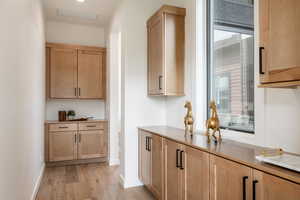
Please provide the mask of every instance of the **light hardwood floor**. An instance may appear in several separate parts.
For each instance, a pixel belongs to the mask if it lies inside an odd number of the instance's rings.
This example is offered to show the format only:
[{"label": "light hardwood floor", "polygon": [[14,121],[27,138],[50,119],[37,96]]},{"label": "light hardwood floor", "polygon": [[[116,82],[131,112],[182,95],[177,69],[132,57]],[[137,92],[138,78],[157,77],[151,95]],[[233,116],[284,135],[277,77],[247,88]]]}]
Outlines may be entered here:
[{"label": "light hardwood floor", "polygon": [[46,170],[37,196],[36,200],[154,200],[154,198],[144,187],[140,187],[124,190],[119,183],[119,167],[110,167],[105,164],[91,164],[87,165],[83,165],[48,168]]}]

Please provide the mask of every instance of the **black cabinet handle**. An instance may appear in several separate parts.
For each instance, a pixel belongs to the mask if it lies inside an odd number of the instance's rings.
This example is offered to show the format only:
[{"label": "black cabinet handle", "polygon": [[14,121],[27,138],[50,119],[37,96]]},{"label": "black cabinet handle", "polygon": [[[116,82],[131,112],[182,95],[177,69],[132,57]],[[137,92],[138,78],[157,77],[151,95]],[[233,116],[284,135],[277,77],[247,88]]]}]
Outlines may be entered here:
[{"label": "black cabinet handle", "polygon": [[147,149],[149,152],[149,137],[147,135]]},{"label": "black cabinet handle", "polygon": [[253,200],[256,200],[256,185],[258,182],[259,181],[255,180],[253,182]]},{"label": "black cabinet handle", "polygon": [[243,200],[246,200],[246,182],[248,178],[248,176],[244,176],[243,179]]},{"label": "black cabinet handle", "polygon": [[179,154],[180,150],[178,148],[176,151],[176,168],[179,168],[180,167],[179,162]]},{"label": "black cabinet handle", "polygon": [[145,148],[148,152],[148,137],[147,136],[145,137],[146,141],[146,146]]},{"label": "black cabinet handle", "polygon": [[181,151],[180,154],[180,169],[183,170],[184,170],[183,163],[183,155],[184,151]]},{"label": "black cabinet handle", "polygon": [[262,66],[263,68],[263,62],[262,53],[264,49],[264,47],[260,47],[259,50],[259,72],[261,75],[265,74],[263,71]]},{"label": "black cabinet handle", "polygon": [[162,81],[162,75],[160,75],[159,78],[159,90],[163,89],[162,88],[162,83],[161,85]]},{"label": "black cabinet handle", "polygon": [[153,138],[149,137],[148,138],[148,151],[151,151],[151,139]]},{"label": "black cabinet handle", "polygon": [[87,128],[96,128],[98,126],[94,125],[87,125]]}]

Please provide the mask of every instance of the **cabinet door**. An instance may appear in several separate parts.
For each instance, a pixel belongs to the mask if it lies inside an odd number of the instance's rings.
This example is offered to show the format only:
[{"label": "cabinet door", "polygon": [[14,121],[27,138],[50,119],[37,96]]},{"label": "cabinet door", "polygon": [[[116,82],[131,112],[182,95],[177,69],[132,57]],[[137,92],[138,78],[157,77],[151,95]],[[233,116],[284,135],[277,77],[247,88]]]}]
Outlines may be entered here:
[{"label": "cabinet door", "polygon": [[164,89],[163,65],[163,22],[162,17],[158,17],[154,19],[148,27],[148,93],[151,95],[159,95],[163,93]]},{"label": "cabinet door", "polygon": [[183,182],[183,186],[182,190],[184,194],[183,197],[184,200],[209,200],[209,154],[193,148],[189,147],[186,146],[184,152],[184,161]]},{"label": "cabinet door", "polygon": [[210,192],[211,200],[251,200],[251,187],[252,179],[251,168],[247,167],[231,161],[215,156],[211,156],[210,161]]},{"label": "cabinet door", "polygon": [[260,0],[260,38],[260,45],[264,48],[261,52],[262,60],[262,70],[265,74],[265,79],[262,79],[263,82],[279,82],[300,80],[300,56],[298,55],[300,50],[300,40],[299,36],[300,32],[300,20],[299,22],[300,14],[299,10],[300,8],[300,0],[294,0],[283,1],[275,0]]},{"label": "cabinet door", "polygon": [[68,98],[77,98],[77,50],[71,49],[67,49],[51,48],[50,59],[50,98],[57,98],[61,99]]},{"label": "cabinet door", "polygon": [[151,152],[149,148],[149,140],[150,142],[151,135],[146,132],[142,131],[140,131],[139,138],[139,176],[140,180],[144,183],[144,185],[150,188],[151,186]]},{"label": "cabinet door", "polygon": [[105,53],[96,51],[79,50],[78,53],[78,86],[79,92],[78,90],[78,95],[80,99],[100,99],[104,98],[105,90],[105,73],[104,69],[105,65]]},{"label": "cabinet door", "polygon": [[78,159],[87,159],[105,157],[107,154],[107,148],[106,135],[104,131],[102,130],[97,130],[93,131],[80,131],[79,133],[78,152]]},{"label": "cabinet door", "polygon": [[179,189],[182,188],[181,181],[181,176],[180,170],[178,167],[178,161],[180,149],[180,145],[177,143],[170,140],[165,140],[164,148],[165,154],[165,200],[179,200],[181,199],[182,191]]},{"label": "cabinet door", "polygon": [[300,185],[282,179],[262,172],[255,170],[253,172],[253,179],[255,182],[254,186],[253,184],[253,189],[255,194],[255,198],[252,199],[261,200],[299,200],[300,198]]},{"label": "cabinet door", "polygon": [[51,61],[50,63],[51,48],[47,47],[46,48],[46,99],[50,98],[50,65]]},{"label": "cabinet door", "polygon": [[50,132],[49,135],[49,160],[52,161],[62,161],[75,160],[77,157],[77,133],[75,132]]},{"label": "cabinet door", "polygon": [[151,141],[150,146],[151,153],[152,159],[151,157],[152,175],[151,187],[155,197],[158,199],[162,199],[163,197],[163,150],[162,137],[156,135],[152,135],[151,137]]}]

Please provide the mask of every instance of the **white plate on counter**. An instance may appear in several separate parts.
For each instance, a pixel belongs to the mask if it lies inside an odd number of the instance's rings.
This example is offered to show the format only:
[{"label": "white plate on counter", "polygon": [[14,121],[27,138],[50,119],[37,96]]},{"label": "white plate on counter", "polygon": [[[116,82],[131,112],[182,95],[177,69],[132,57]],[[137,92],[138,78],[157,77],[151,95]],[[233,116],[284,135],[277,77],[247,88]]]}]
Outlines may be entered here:
[{"label": "white plate on counter", "polygon": [[262,162],[268,163],[285,168],[290,169],[295,171],[300,172],[300,156],[292,155],[288,154],[284,154],[282,155],[267,157],[260,155],[261,156],[256,156],[256,159]]}]

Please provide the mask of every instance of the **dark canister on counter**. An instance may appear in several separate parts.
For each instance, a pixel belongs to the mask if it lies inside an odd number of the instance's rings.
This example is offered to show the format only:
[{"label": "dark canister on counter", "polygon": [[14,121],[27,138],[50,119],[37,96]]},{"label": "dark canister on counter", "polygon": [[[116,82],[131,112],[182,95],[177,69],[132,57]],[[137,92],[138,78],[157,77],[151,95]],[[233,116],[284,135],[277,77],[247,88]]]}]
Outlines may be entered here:
[{"label": "dark canister on counter", "polygon": [[58,113],[59,117],[58,115],[59,121],[66,121],[66,117],[67,115],[66,111],[59,111]]}]

